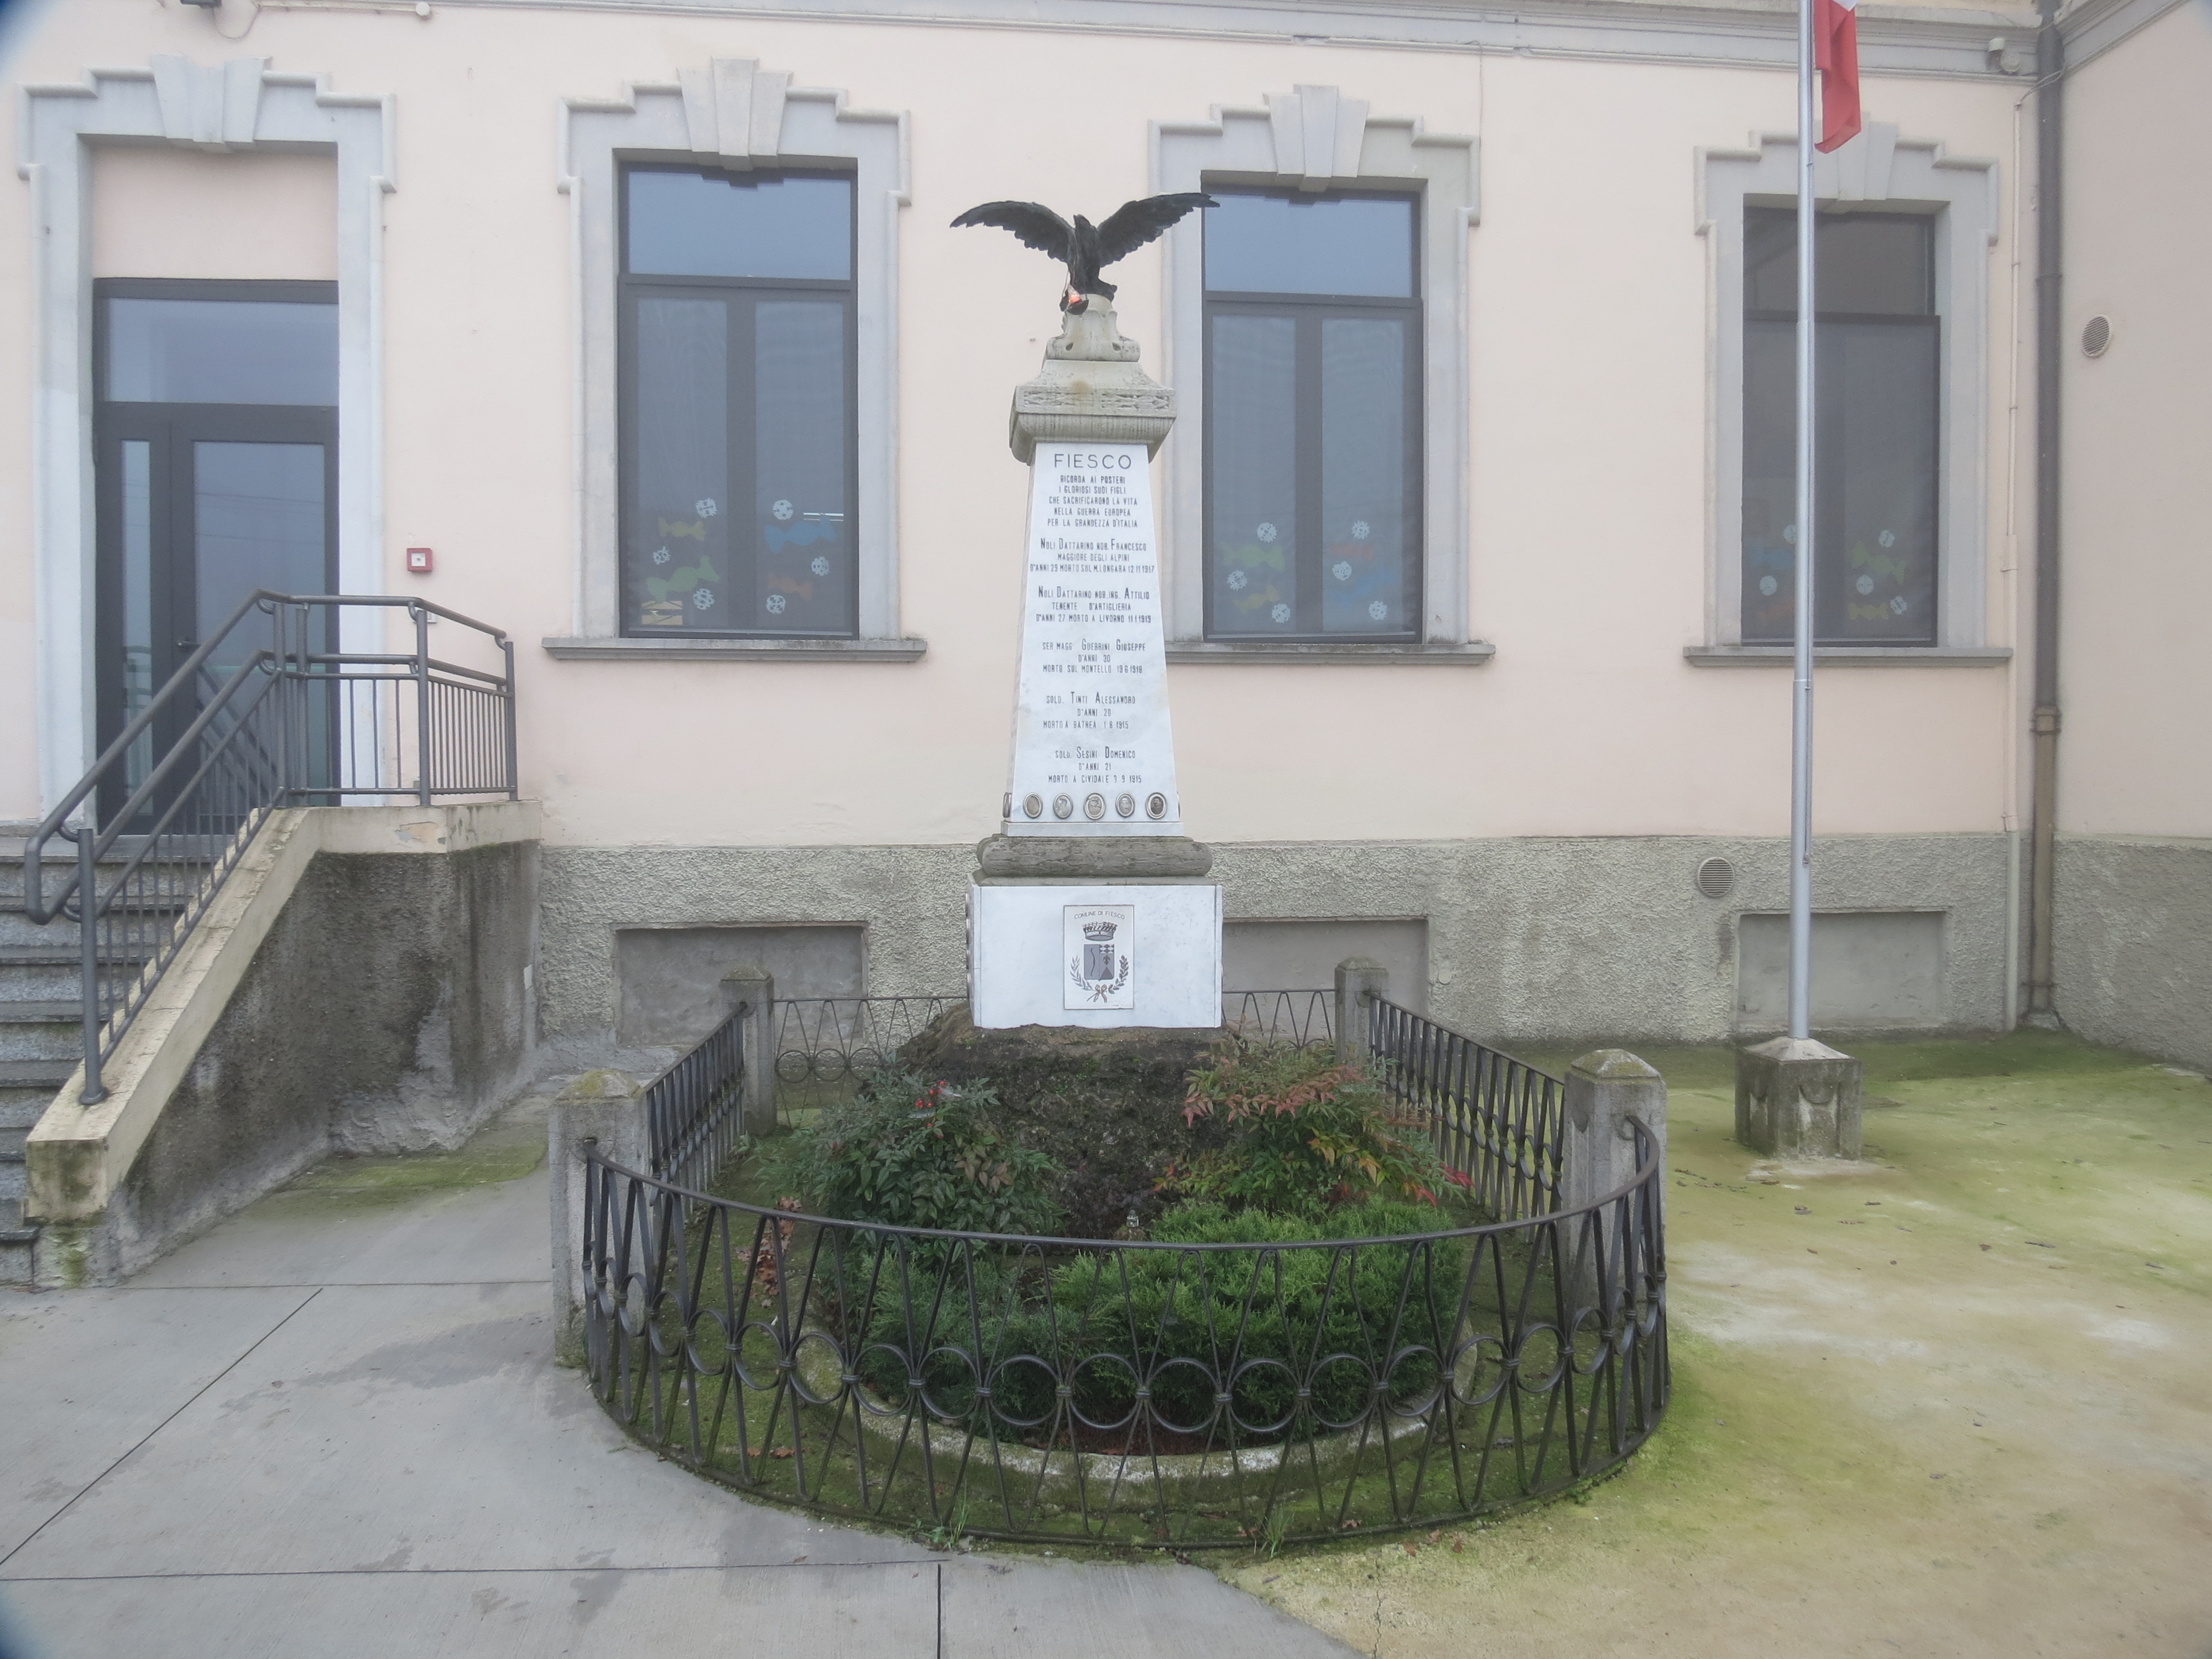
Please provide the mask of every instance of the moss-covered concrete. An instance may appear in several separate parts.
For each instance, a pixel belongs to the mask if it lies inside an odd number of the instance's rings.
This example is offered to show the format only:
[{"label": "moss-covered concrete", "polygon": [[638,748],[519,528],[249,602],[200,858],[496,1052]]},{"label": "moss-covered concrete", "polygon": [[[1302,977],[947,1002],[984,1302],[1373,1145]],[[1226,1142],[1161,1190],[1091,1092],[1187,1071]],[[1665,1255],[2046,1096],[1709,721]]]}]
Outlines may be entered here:
[{"label": "moss-covered concrete", "polygon": [[533,1095],[508,1109],[456,1150],[407,1154],[333,1157],[306,1171],[263,1202],[273,1209],[288,1212],[400,1204],[437,1192],[464,1190],[514,1180],[532,1173],[544,1162],[547,1149],[546,1121],[549,1097]]},{"label": "moss-covered concrete", "polygon": [[2204,1655],[2212,1637],[2212,1083],[2061,1036],[2026,1034],[1990,1042],[1867,1045],[1867,1158],[1856,1166],[1769,1165],[1733,1141],[1728,1049],[1644,1050],[1671,1085],[1670,1293],[1677,1392],[1667,1426],[1620,1476],[1570,1502],[1438,1537],[1219,1565],[1231,1580],[1366,1652],[1386,1656],[1797,1655]]}]

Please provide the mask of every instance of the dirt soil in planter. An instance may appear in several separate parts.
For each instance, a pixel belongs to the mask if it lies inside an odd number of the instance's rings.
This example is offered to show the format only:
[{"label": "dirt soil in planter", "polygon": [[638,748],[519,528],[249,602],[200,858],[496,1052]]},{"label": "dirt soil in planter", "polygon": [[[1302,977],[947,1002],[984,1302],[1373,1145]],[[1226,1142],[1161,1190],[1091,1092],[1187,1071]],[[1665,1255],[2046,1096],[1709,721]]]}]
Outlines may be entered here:
[{"label": "dirt soil in planter", "polygon": [[975,1028],[963,1004],[947,1011],[902,1048],[898,1059],[925,1076],[960,1084],[986,1079],[997,1087],[1000,1121],[1024,1145],[1048,1154],[1068,1172],[1059,1197],[1066,1210],[1066,1231],[1076,1237],[1106,1237],[1121,1226],[1132,1207],[1148,1221],[1163,1205],[1153,1187],[1170,1160],[1218,1142],[1224,1131],[1213,1123],[1187,1128],[1182,1115],[1188,1077],[1221,1036],[1218,1030],[1139,1028],[1103,1030],[1032,1027],[985,1030]]}]

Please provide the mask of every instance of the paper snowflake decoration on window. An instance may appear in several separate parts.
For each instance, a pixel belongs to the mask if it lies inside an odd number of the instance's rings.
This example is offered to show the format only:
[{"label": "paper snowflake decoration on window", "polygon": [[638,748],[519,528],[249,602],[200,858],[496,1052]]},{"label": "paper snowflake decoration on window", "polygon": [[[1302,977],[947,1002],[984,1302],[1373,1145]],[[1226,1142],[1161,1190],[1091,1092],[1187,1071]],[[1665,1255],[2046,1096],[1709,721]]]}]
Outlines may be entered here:
[{"label": "paper snowflake decoration on window", "polygon": [[1355,540],[1364,541],[1369,538],[1371,532],[1370,525],[1364,520],[1355,520],[1351,526],[1351,533]]},{"label": "paper snowflake decoration on window", "polygon": [[1372,620],[1379,623],[1387,617],[1389,607],[1385,602],[1379,600],[1371,601],[1368,607],[1368,613]]},{"label": "paper snowflake decoration on window", "polygon": [[828,558],[823,556],[817,556],[811,561],[809,568],[817,577],[826,577],[830,573],[830,567]]},{"label": "paper snowflake decoration on window", "polygon": [[1856,591],[1862,595],[1870,595],[1874,589],[1875,582],[1871,574],[1861,574],[1856,580]]},{"label": "paper snowflake decoration on window", "polygon": [[1249,585],[1249,578],[1248,573],[1241,569],[1231,571],[1227,579],[1228,586],[1233,590],[1241,590]]},{"label": "paper snowflake decoration on window", "polygon": [[781,593],[772,593],[766,598],[765,607],[770,614],[780,615],[786,610],[787,602],[786,596]]},{"label": "paper snowflake decoration on window", "polygon": [[1273,544],[1278,538],[1277,526],[1271,522],[1261,522],[1256,528],[1256,536],[1261,543]]},{"label": "paper snowflake decoration on window", "polygon": [[1348,581],[1351,578],[1352,568],[1349,561],[1340,561],[1332,566],[1332,574],[1340,581]]},{"label": "paper snowflake decoration on window", "polygon": [[664,565],[671,562],[672,556],[668,548],[664,546],[653,550],[650,556],[655,565]]},{"label": "paper snowflake decoration on window", "polygon": [[694,591],[691,599],[694,608],[702,611],[712,608],[715,601],[714,592],[706,587],[702,587]]},{"label": "paper snowflake decoration on window", "polygon": [[1901,594],[1893,597],[1890,602],[1890,609],[1893,614],[1899,617],[1903,617],[1910,607],[1906,598]]},{"label": "paper snowflake decoration on window", "polygon": [[1287,623],[1291,617],[1291,608],[1287,604],[1278,603],[1272,609],[1271,615],[1273,621],[1278,624]]},{"label": "paper snowflake decoration on window", "polygon": [[779,499],[773,503],[770,508],[771,516],[780,523],[787,523],[794,517],[795,509],[788,500]]},{"label": "paper snowflake decoration on window", "polygon": [[1880,533],[1878,539],[1881,545],[1886,548],[1894,546],[1897,538],[1895,532],[1890,530],[1885,530]]},{"label": "paper snowflake decoration on window", "polygon": [[702,498],[695,503],[696,515],[703,519],[715,516],[718,511],[718,503],[714,498]]},{"label": "paper snowflake decoration on window", "polygon": [[1762,596],[1771,597],[1778,591],[1778,583],[1777,578],[1771,574],[1760,577],[1758,586]]}]

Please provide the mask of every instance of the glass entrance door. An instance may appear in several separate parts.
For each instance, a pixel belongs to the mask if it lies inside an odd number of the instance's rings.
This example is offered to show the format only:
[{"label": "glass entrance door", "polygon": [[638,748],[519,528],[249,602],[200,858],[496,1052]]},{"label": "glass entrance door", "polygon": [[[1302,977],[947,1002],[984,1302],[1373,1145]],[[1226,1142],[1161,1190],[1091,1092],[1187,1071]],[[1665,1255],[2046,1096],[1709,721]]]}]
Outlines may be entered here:
[{"label": "glass entrance door", "polygon": [[[253,590],[325,594],[336,588],[336,308],[331,284],[132,283],[100,283],[95,461],[99,535],[98,714],[101,746],[112,740]],[[272,638],[268,627],[244,624],[201,669],[197,696],[171,699],[156,725],[134,747],[125,791],[136,786],[238,665]],[[310,637],[308,649],[328,649],[333,641]]]}]

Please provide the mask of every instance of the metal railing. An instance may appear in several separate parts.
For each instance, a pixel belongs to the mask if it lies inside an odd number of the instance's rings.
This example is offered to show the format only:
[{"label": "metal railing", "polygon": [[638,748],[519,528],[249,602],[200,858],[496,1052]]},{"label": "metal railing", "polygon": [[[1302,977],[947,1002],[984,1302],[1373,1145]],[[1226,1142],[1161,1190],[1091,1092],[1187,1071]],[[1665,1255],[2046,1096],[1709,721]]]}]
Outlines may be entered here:
[{"label": "metal railing", "polygon": [[1570,1487],[1618,1466],[1656,1430],[1670,1394],[1659,1152],[1655,1137],[1632,1120],[1639,1166],[1630,1182],[1577,1210],[1402,1237],[1257,1244],[1011,1237],[887,1227],[744,1204],[622,1168],[586,1149],[586,1346],[591,1387],[610,1413],[662,1455],[751,1495],[933,1533],[1190,1550],[1340,1539],[1347,1531],[1435,1527]]},{"label": "metal railing", "polygon": [[[22,906],[33,922],[78,921],[85,1073],[83,1102],[105,1098],[101,1069],[272,810],[367,799],[429,802],[454,795],[517,794],[512,641],[500,630],[417,599],[376,596],[292,596],[257,590],[155,691],[26,842]],[[411,652],[349,647],[346,634],[381,634],[380,613],[403,611],[413,624]],[[459,648],[477,650],[496,666],[470,665],[431,654],[428,629],[439,621],[465,629]],[[57,839],[74,844],[75,858],[55,892],[46,891],[46,848]]]},{"label": "metal railing", "polygon": [[642,1094],[651,1173],[681,1186],[703,1187],[738,1146],[745,1128],[745,1062],[743,1030],[752,1012],[750,1005],[740,1004],[707,1036],[647,1085]]},{"label": "metal railing", "polygon": [[[651,1174],[629,1170],[586,1150],[586,1364],[595,1395],[635,1434],[694,1471],[758,1497],[933,1532],[1189,1550],[1334,1539],[1354,1528],[1431,1528],[1567,1488],[1618,1466],[1655,1431],[1670,1396],[1660,1146],[1633,1119],[1638,1168],[1622,1187],[1572,1211],[1559,1210],[1561,1080],[1379,1000],[1369,1018],[1378,1077],[1431,1120],[1447,1166],[1500,1220],[1389,1237],[1261,1244],[1000,1237],[883,1226],[719,1198],[703,1191],[735,1143],[731,1093],[744,1071],[736,1015],[647,1091]],[[780,1075],[802,1084],[896,1059],[897,1046],[956,998],[797,999],[775,1012]],[[1224,1021],[1249,1036],[1311,1043],[1328,1037],[1328,993],[1245,993],[1227,1000]]]},{"label": "metal railing", "polygon": [[1428,1119],[1446,1167],[1468,1177],[1472,1197],[1492,1214],[1511,1218],[1546,1213],[1562,1202],[1565,1083],[1559,1079],[1379,997],[1370,1002],[1368,1042],[1376,1079],[1395,1097]]},{"label": "metal railing", "polygon": [[847,1084],[891,1060],[900,1048],[946,1011],[965,1000],[962,995],[915,995],[777,999],[774,1005],[775,1074],[781,1086]]}]

